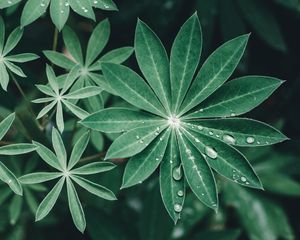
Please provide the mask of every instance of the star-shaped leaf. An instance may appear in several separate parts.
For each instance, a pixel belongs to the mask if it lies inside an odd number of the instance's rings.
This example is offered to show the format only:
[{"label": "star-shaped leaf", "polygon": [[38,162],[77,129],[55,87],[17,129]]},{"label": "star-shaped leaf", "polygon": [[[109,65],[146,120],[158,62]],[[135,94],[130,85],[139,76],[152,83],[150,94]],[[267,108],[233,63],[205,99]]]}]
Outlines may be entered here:
[{"label": "star-shaped leaf", "polygon": [[[66,26],[63,30],[63,40],[67,50],[71,54],[71,59],[67,58],[64,54],[54,51],[44,51],[45,56],[54,64],[69,71],[75,66],[78,65],[79,69],[78,75],[79,79],[77,80],[72,88],[72,91],[80,89],[85,86],[99,86],[110,93],[114,91],[106,83],[103,76],[100,74],[102,69],[100,64],[103,62],[107,62],[119,64],[124,62],[133,54],[133,47],[123,47],[112,50],[101,56],[100,56],[108,42],[110,35],[110,22],[106,19],[97,24],[90,37],[87,46],[86,56],[84,59],[82,48],[79,39],[73,30]],[[89,98],[83,102],[94,112],[99,110],[99,106],[103,105],[103,101],[101,95]],[[72,103],[76,103],[75,99]]]},{"label": "star-shaped leaf", "polygon": [[[65,24],[68,19],[71,9],[78,14],[82,16],[90,19],[95,20],[95,16],[93,8],[97,8],[108,11],[117,11],[118,9],[115,3],[111,0],[87,0],[83,1],[79,0],[27,0],[23,9],[21,19],[21,26],[24,27],[30,24],[36,20],[44,14],[50,5],[50,15],[52,21],[59,30],[63,28]],[[0,1],[0,9],[6,8],[18,3],[22,0],[11,0],[7,1]]]},{"label": "star-shaped leaf", "polygon": [[108,108],[90,115],[82,121],[83,125],[95,130],[106,132],[125,132],[114,141],[107,152],[106,159],[131,157],[126,167],[123,179],[123,188],[132,186],[145,180],[160,166],[160,185],[162,199],[169,214],[175,222],[179,219],[184,202],[185,192],[185,180],[198,199],[213,209],[218,209],[218,201],[214,170],[221,175],[239,184],[254,188],[262,188],[260,180],[247,160],[235,147],[240,146],[253,146],[274,144],[287,139],[283,134],[266,124],[246,118],[233,118],[236,116],[248,112],[268,98],[283,82],[275,78],[260,76],[247,76],[226,82],[237,66],[245,49],[249,35],[243,35],[225,43],[212,53],[196,73],[201,53],[202,41],[201,29],[197,14],[193,14],[184,24],[177,35],[172,47],[170,61],[160,40],[146,24],[139,20],[136,27],[135,44],[136,57],[144,79],[127,67],[111,63],[102,63],[102,70],[108,85],[122,98],[143,111],[115,108]]},{"label": "star-shaped leaf", "polygon": [[36,214],[36,221],[39,221],[46,217],[52,209],[57,201],[64,185],[66,185],[70,211],[75,225],[79,231],[84,232],[86,225],[84,212],[74,184],[75,183],[90,193],[107,200],[117,200],[113,192],[106,188],[85,178],[85,176],[108,171],[116,167],[113,163],[107,162],[96,162],[84,165],[80,167],[75,167],[78,163],[89,142],[89,133],[87,132],[79,138],[79,139],[75,144],[70,157],[68,161],[65,147],[61,136],[57,130],[53,127],[52,134],[52,141],[54,152],[38,142],[34,142],[37,148],[37,152],[42,159],[49,165],[57,170],[56,172],[37,172],[25,175],[20,178],[21,183],[26,185],[29,184],[36,184],[58,179],[59,179],[55,185],[38,207]]},{"label": "star-shaped leaf", "polygon": [[89,86],[73,91],[68,91],[72,86],[76,80],[78,76],[79,66],[75,65],[70,72],[67,77],[62,88],[59,87],[58,79],[55,74],[52,68],[47,65],[46,70],[49,85],[37,85],[37,88],[49,97],[41,98],[31,101],[37,103],[48,103],[40,112],[37,117],[37,120],[44,116],[56,106],[56,123],[59,130],[63,132],[64,128],[63,107],[64,106],[76,116],[81,120],[89,114],[84,110],[72,103],[71,100],[75,99],[77,100],[87,98],[101,94],[102,89],[98,87],[94,86]]},{"label": "star-shaped leaf", "polygon": [[0,15],[0,82],[2,89],[6,91],[9,82],[10,76],[9,77],[10,72],[15,74],[21,77],[27,77],[19,66],[15,65],[15,63],[23,63],[37,59],[38,57],[37,55],[30,53],[25,53],[14,55],[9,55],[10,53],[16,46],[22,38],[23,32],[19,27],[14,30],[8,37],[5,42],[5,25],[3,20]]}]

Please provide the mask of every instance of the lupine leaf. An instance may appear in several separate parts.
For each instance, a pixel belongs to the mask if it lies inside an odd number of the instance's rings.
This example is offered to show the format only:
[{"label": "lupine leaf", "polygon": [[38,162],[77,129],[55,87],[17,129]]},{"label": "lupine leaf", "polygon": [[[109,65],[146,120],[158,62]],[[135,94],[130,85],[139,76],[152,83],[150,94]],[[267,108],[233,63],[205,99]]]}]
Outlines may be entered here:
[{"label": "lupine leaf", "polygon": [[19,178],[19,181],[23,184],[35,184],[42,183],[44,182],[53,180],[58,178],[62,176],[62,174],[58,172],[35,172],[37,173],[33,173],[25,175]]},{"label": "lupine leaf", "polygon": [[127,188],[142,182],[146,179],[156,170],[163,158],[165,153],[169,138],[170,134],[170,129],[168,129],[162,133],[151,143],[149,145],[145,150],[131,158],[127,164],[125,170],[123,177],[123,182],[121,188]]},{"label": "lupine leaf", "polygon": [[191,189],[199,199],[202,202],[208,206],[214,209],[218,209],[218,200],[216,188],[216,185],[213,174],[210,168],[207,163],[205,158],[200,152],[186,137],[181,134],[177,134],[178,144],[179,146],[181,159],[185,177],[187,182]]},{"label": "lupine leaf", "polygon": [[170,92],[169,71],[168,67],[169,63],[168,57],[165,49],[158,37],[155,34],[146,24],[139,20],[137,24],[135,36],[135,51],[137,60],[140,68],[142,72],[149,84],[152,88],[168,112],[170,111],[170,108],[168,100],[171,96]]},{"label": "lupine leaf", "polygon": [[106,188],[98,184],[92,182],[88,180],[78,176],[72,176],[72,179],[80,186],[89,192],[99,197],[110,201],[117,200],[117,199],[113,192]]},{"label": "lupine leaf", "polygon": [[74,223],[78,230],[83,233],[86,227],[86,222],[84,213],[78,195],[74,186],[70,179],[67,179],[67,191],[68,197],[69,207],[72,217]]},{"label": "lupine leaf", "polygon": [[102,90],[100,87],[90,86],[79,89],[70,93],[65,95],[64,98],[69,99],[81,99],[86,98],[100,94]]},{"label": "lupine leaf", "polygon": [[87,164],[83,166],[72,170],[73,175],[74,174],[81,175],[90,175],[99,173],[109,171],[115,168],[117,166],[110,162],[95,162],[93,163]]},{"label": "lupine leaf", "polygon": [[3,54],[4,56],[9,53],[12,49],[16,48],[15,47],[19,42],[22,37],[23,34],[23,30],[19,28],[17,28],[8,36],[7,41],[5,45],[3,50]]},{"label": "lupine leaf", "polygon": [[66,46],[68,50],[72,56],[77,62],[82,64],[83,62],[83,58],[81,46],[78,38],[71,28],[70,28],[66,26],[63,30],[63,39]]},{"label": "lupine leaf", "polygon": [[118,10],[118,9],[115,3],[111,0],[97,0],[99,1],[90,0],[91,4],[95,7],[106,10],[110,11],[114,11]]},{"label": "lupine leaf", "polygon": [[8,184],[8,185],[11,189],[14,192],[18,195],[22,195],[23,192],[22,187],[18,180],[12,172],[1,162],[0,163],[0,179],[4,182]]},{"label": "lupine leaf", "polygon": [[67,5],[65,0],[51,0],[50,7],[50,13],[52,21],[55,25],[59,31],[63,28],[69,16],[70,8],[68,4]]},{"label": "lupine leaf", "polygon": [[9,76],[5,66],[4,63],[0,63],[0,77],[1,81],[0,79],[1,86],[6,92],[7,88],[9,81]]},{"label": "lupine leaf", "polygon": [[67,163],[67,156],[65,147],[63,141],[59,132],[54,128],[52,130],[52,139],[53,147],[55,151],[58,161],[63,169],[66,169]]},{"label": "lupine leaf", "polygon": [[170,65],[170,75],[172,90],[172,96],[173,110],[177,111],[183,100],[194,75],[199,62],[202,49],[202,34],[200,25],[199,20],[196,14],[191,17],[184,23],[174,41],[171,52]]},{"label": "lupine leaf", "polygon": [[39,206],[36,213],[36,221],[40,221],[41,220],[47,216],[54,206],[60,194],[64,184],[65,180],[65,178],[61,178],[57,183],[47,195],[43,200]]},{"label": "lupine leaf", "polygon": [[134,129],[139,127],[162,123],[163,125],[163,119],[159,118],[147,113],[129,109],[123,108],[107,108],[109,109],[104,109],[90,115],[80,123],[89,128],[99,131],[110,133],[114,133],[126,131]]},{"label": "lupine leaf", "polygon": [[22,63],[38,59],[39,57],[38,55],[30,53],[23,53],[21,54],[14,55],[8,56],[6,56],[5,59],[12,62]]},{"label": "lupine leaf", "polygon": [[99,55],[102,51],[106,45],[109,39],[110,33],[110,26],[109,22],[106,18],[105,20],[101,21],[95,28],[91,36],[90,37],[87,48],[86,63],[88,65],[90,65]]},{"label": "lupine leaf", "polygon": [[140,152],[146,148],[166,127],[165,125],[151,125],[153,126],[142,127],[131,130],[123,134],[113,142],[113,143],[110,147],[107,152],[106,159],[119,158],[123,158],[130,157]]},{"label": "lupine leaf", "polygon": [[88,112],[87,112],[74,104],[69,101],[65,100],[62,101],[70,111],[80,119],[83,119],[87,117],[88,116]]},{"label": "lupine leaf", "polygon": [[0,4],[0,9],[1,9],[12,6],[13,5],[23,0],[11,0],[9,1],[1,1]]},{"label": "lupine leaf", "polygon": [[256,146],[262,146],[266,145],[275,144],[287,140],[287,137],[272,127],[264,123],[255,120],[243,118],[229,118],[225,119],[219,119],[201,120],[189,121],[187,124],[188,127],[202,134],[216,138],[221,140],[228,144],[239,146],[249,147]]},{"label": "lupine leaf", "polygon": [[175,180],[173,176],[173,171],[176,171],[178,167],[181,163],[180,161],[180,157],[178,153],[178,147],[176,139],[175,133],[173,132],[170,138],[165,154],[161,163],[160,170],[160,189],[161,195],[164,205],[168,212],[168,213],[175,223],[177,222],[180,217],[180,212],[176,212],[174,208],[175,205],[178,204],[182,207],[184,202],[185,196],[185,188],[184,177],[177,176]]},{"label": "lupine leaf", "polygon": [[50,2],[50,0],[45,0],[42,2],[39,0],[28,0],[26,3],[22,12],[21,21],[21,27],[28,25],[37,19],[44,14]]},{"label": "lupine leaf", "polygon": [[48,59],[56,65],[60,67],[64,68],[68,70],[73,68],[75,65],[76,64],[64,55],[64,54],[53,51],[45,50],[43,52],[47,59]]},{"label": "lupine leaf", "polygon": [[283,83],[281,80],[269,77],[257,76],[246,76],[228,82],[221,87],[212,95],[203,102],[197,107],[196,111],[187,116],[187,118],[193,118],[222,117],[226,117],[239,115],[247,112],[251,110],[257,106],[261,103],[267,98]]},{"label": "lupine leaf", "polygon": [[202,66],[190,88],[184,101],[180,109],[182,113],[186,112],[194,107],[200,103],[204,100],[223,84],[231,75],[235,69],[239,62],[244,52],[249,36],[250,35],[243,35],[225,43],[212,53]]},{"label": "lupine leaf", "polygon": [[10,223],[13,225],[15,225],[21,213],[22,207],[22,205],[23,201],[21,196],[15,195],[12,200],[12,202],[9,209],[10,215]]},{"label": "lupine leaf", "polygon": [[12,113],[3,120],[2,121],[0,124],[0,140],[2,139],[9,130],[15,118],[15,113]]},{"label": "lupine leaf", "polygon": [[106,79],[110,79],[110,85],[118,95],[133,105],[139,108],[146,110],[155,114],[162,115],[163,109],[162,105],[160,103],[151,89],[144,81],[141,77],[127,67],[119,65],[108,63],[103,63],[102,66],[103,72],[106,78]]},{"label": "lupine leaf", "polygon": [[36,146],[32,144],[28,144],[23,143],[19,144],[12,144],[5,146],[0,147],[0,155],[18,155],[32,152],[32,151],[36,150]]},{"label": "lupine leaf", "polygon": [[72,9],[77,13],[85,17],[89,18],[93,20],[95,20],[95,16],[90,2],[89,1],[75,0],[69,0],[69,3]]}]

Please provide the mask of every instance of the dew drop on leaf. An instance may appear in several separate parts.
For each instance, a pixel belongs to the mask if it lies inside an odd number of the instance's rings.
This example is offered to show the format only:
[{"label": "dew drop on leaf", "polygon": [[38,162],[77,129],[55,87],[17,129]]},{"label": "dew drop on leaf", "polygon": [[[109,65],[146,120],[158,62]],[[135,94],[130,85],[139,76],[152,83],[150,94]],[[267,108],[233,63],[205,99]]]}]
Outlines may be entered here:
[{"label": "dew drop on leaf", "polygon": [[182,210],[182,206],[179,204],[175,204],[174,207],[175,212],[181,212]]},{"label": "dew drop on leaf", "polygon": [[184,192],[181,190],[180,189],[177,193],[178,196],[180,197],[184,196]]},{"label": "dew drop on leaf", "polygon": [[235,144],[236,142],[235,138],[233,136],[225,134],[223,137],[223,141],[229,144]]},{"label": "dew drop on leaf", "polygon": [[255,140],[254,137],[247,137],[246,140],[247,143],[250,144],[254,143]]},{"label": "dew drop on leaf", "polygon": [[206,146],[205,149],[205,154],[212,159],[216,159],[218,155],[218,154],[215,149],[211,148],[213,147]]},{"label": "dew drop on leaf", "polygon": [[203,126],[199,125],[197,128],[201,131],[204,129]]},{"label": "dew drop on leaf", "polygon": [[172,175],[174,180],[179,181],[182,177],[182,170],[181,166],[177,166],[179,167],[175,167],[173,170]]}]

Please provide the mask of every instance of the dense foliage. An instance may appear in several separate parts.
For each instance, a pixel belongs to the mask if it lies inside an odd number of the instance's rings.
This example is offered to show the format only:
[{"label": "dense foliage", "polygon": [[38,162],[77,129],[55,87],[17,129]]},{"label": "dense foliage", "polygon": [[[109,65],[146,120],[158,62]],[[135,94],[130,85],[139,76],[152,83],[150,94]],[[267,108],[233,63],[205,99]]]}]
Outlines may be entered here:
[{"label": "dense foliage", "polygon": [[[269,48],[267,55],[275,52],[281,56],[289,54],[290,48],[276,14],[276,7],[284,6],[289,14],[297,16],[299,9],[297,3],[280,1],[265,3],[257,0],[199,0],[182,10],[183,1],[141,1],[131,9],[120,3],[119,9],[112,0],[83,1],[75,0],[0,0],[0,81],[1,85],[0,160],[0,235],[2,239],[23,239],[82,238],[79,232],[89,239],[281,239],[295,239],[297,225],[291,217],[289,206],[282,203],[300,195],[300,185],[297,181],[300,171],[296,152],[289,151],[297,141],[288,141],[275,149],[272,145],[289,139],[265,121],[286,131],[288,117],[272,112],[272,106],[290,102],[285,90],[275,96],[271,96],[284,81],[267,75],[282,77],[284,72],[261,71],[271,65],[260,60],[257,51],[246,50],[253,40],[246,28],[252,29],[256,46]],[[249,61],[250,57],[261,63],[259,67]],[[149,22],[159,34],[155,33],[145,22]],[[126,23],[133,28],[124,33]],[[141,14],[143,21],[135,18]],[[261,104],[265,105],[249,113]],[[177,18],[182,12],[184,17]]]}]

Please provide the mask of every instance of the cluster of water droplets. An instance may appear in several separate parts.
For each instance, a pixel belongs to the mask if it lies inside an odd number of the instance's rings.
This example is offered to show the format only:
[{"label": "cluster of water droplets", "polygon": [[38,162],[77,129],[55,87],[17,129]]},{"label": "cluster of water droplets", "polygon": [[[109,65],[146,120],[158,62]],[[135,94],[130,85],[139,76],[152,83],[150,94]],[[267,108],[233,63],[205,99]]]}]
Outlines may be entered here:
[{"label": "cluster of water droplets", "polygon": [[[179,181],[181,180],[183,176],[183,172],[182,167],[181,165],[174,167],[172,172],[172,176],[175,181]],[[178,213],[180,213],[182,210],[182,205],[178,203],[174,204],[174,211]],[[179,197],[184,197],[184,191],[182,190],[178,190],[177,195]]]},{"label": "cluster of water droplets", "polygon": [[233,170],[233,178],[234,182],[240,183],[248,185],[250,184],[245,176],[240,175],[236,170]]}]

